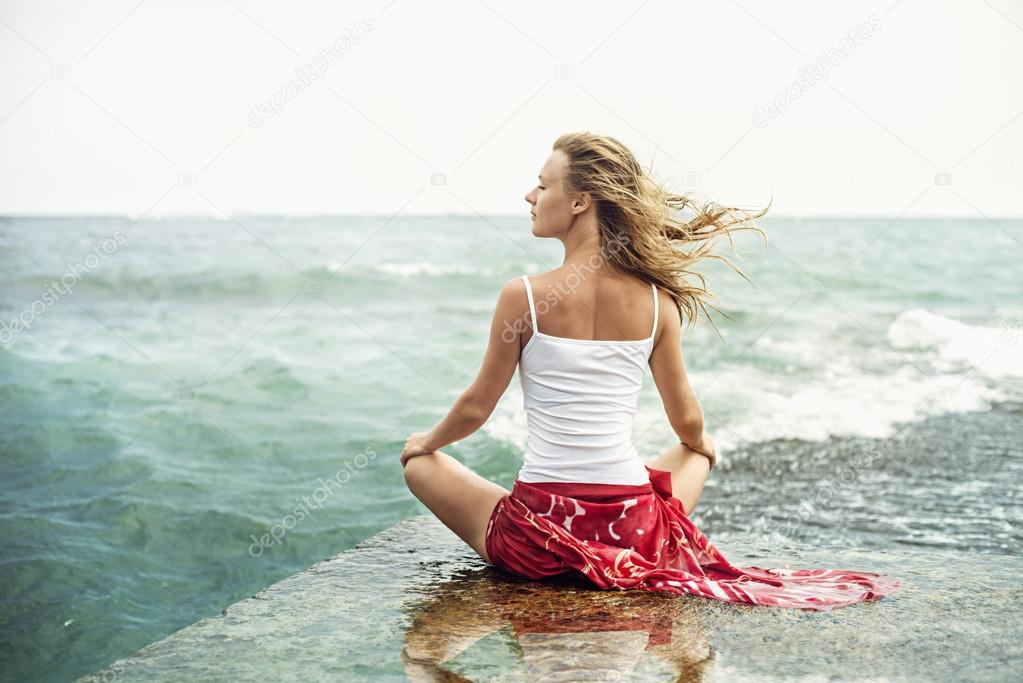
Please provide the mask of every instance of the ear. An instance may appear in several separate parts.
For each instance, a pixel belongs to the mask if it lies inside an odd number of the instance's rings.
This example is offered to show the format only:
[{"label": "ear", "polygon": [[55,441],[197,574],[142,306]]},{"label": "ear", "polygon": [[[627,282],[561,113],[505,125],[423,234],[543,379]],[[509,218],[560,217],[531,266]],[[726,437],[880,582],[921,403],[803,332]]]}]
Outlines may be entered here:
[{"label": "ear", "polygon": [[573,203],[573,212],[580,213],[586,210],[592,202],[592,195],[588,192],[583,192],[578,194]]}]

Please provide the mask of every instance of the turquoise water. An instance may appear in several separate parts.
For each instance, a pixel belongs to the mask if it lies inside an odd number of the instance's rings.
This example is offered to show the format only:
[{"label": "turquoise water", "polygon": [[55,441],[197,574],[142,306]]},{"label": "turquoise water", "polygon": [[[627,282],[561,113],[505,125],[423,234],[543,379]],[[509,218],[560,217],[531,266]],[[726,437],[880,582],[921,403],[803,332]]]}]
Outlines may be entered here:
[{"label": "turquoise water", "polygon": [[[428,429],[472,380],[484,350],[493,304],[504,281],[560,264],[560,243],[535,239],[521,217],[360,218],[241,217],[236,220],[102,218],[0,218],[0,514],[3,520],[1,671],[12,679],[65,680],[94,670],[424,509],[405,489],[397,456],[408,433]],[[693,518],[713,539],[726,542],[757,529],[778,545],[824,539],[868,548],[911,542],[981,554],[1019,554],[1021,510],[1012,482],[1020,480],[1023,388],[1023,221],[767,219],[768,248],[751,234],[739,238],[740,264],[756,287],[717,265],[707,268],[720,308],[733,319],[716,318],[724,342],[705,324],[683,339],[687,365],[721,449],[722,463]],[[509,488],[520,464],[526,429],[516,377],[492,417],[480,432],[447,449],[471,468]],[[849,453],[875,449],[885,455],[803,524],[784,524]],[[674,441],[648,376],[633,436],[640,452],[651,458]],[[946,418],[960,439],[946,451],[913,449],[913,429],[938,429]],[[964,448],[977,448],[985,468],[962,456]]]}]

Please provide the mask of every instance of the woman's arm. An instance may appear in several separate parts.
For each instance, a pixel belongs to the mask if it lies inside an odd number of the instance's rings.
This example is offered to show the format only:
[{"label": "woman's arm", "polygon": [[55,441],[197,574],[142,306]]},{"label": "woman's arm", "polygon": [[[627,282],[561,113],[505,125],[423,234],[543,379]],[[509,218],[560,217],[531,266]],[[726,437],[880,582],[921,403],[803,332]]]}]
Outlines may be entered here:
[{"label": "woman's arm", "polygon": [[669,295],[658,293],[661,297],[662,330],[649,359],[649,365],[668,420],[679,439],[692,450],[702,453],[715,462],[716,454],[713,442],[705,432],[703,410],[689,382],[681,347],[681,318],[677,307]]},{"label": "woman's arm", "polygon": [[519,277],[505,283],[499,294],[491,325],[488,344],[479,373],[473,383],[462,393],[444,418],[424,435],[423,446],[431,452],[469,436],[482,426],[494,411],[499,400],[507,388],[515,371],[520,355],[520,340],[525,324],[523,312],[528,306],[524,285]]}]

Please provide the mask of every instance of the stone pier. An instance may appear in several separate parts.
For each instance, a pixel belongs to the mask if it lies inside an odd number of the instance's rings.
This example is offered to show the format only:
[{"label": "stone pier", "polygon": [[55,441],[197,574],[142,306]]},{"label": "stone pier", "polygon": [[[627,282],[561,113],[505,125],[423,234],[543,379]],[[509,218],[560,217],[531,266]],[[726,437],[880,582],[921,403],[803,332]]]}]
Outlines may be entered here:
[{"label": "stone pier", "polygon": [[717,546],[738,565],[845,568],[886,573],[902,579],[904,587],[891,597],[825,612],[727,604],[703,598],[638,591],[599,591],[570,574],[541,583],[513,578],[488,565],[431,515],[408,519],[335,556],[224,609],[222,615],[197,622],[80,681],[581,681],[771,681],[791,680],[1010,681],[1023,671],[1021,620],[1023,613],[1023,560],[1016,556],[990,556],[898,546],[886,551],[821,547],[778,550]]}]

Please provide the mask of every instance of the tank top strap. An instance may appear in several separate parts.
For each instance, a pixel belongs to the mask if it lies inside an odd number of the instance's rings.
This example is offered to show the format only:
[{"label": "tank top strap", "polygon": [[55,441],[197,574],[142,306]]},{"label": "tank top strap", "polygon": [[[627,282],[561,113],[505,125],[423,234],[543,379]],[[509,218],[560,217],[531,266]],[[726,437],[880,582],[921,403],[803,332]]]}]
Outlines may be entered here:
[{"label": "tank top strap", "polygon": [[538,331],[535,306],[531,285],[527,275],[524,274],[521,276],[524,282],[527,294],[533,331],[535,333]]},{"label": "tank top strap", "polygon": [[654,336],[656,333],[658,323],[659,303],[659,299],[657,289],[655,283],[650,283],[653,291],[654,303],[654,308],[653,329],[650,336]]}]

